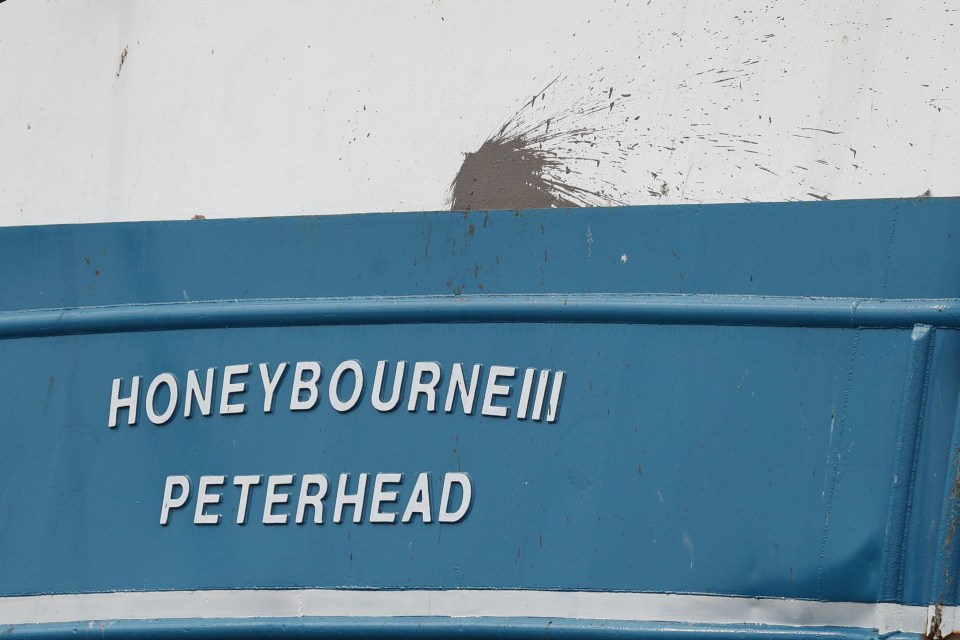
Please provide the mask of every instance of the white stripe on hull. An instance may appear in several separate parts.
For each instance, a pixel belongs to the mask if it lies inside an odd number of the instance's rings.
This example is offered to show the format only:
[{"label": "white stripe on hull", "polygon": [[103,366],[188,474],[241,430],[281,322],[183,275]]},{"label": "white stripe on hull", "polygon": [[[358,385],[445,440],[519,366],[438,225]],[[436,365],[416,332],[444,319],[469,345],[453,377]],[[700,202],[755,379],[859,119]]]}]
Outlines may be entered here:
[{"label": "white stripe on hull", "polygon": [[[0,624],[65,623],[98,620],[119,620],[338,617],[542,618],[580,620],[612,620],[632,622],[669,622],[706,625],[745,624],[799,627],[855,627],[878,630],[881,634],[894,632],[925,633],[935,612],[934,607],[876,603],[831,602],[785,599],[676,594],[513,590],[419,590],[251,589],[231,590],[124,592],[0,597]],[[958,607],[942,607],[941,617],[943,635],[957,628]]]}]

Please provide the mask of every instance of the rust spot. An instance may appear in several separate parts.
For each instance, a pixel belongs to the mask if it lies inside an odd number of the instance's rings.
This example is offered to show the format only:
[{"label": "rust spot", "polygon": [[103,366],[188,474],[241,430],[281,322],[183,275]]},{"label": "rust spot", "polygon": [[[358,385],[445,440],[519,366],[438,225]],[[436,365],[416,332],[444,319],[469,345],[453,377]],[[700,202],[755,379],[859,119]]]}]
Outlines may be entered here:
[{"label": "rust spot", "polygon": [[475,232],[476,228],[474,224],[470,224],[468,228],[468,232],[469,236],[473,237]]},{"label": "rust spot", "polygon": [[[960,503],[960,468],[951,488],[950,496],[953,503],[954,507],[951,513],[951,519],[950,524],[945,541],[945,551],[949,551],[956,531],[957,521],[957,504]],[[952,582],[952,576],[947,575],[948,583]],[[960,449],[957,454],[960,455]]]},{"label": "rust spot", "polygon": [[96,277],[99,277],[101,275],[101,271],[97,270],[96,269],[94,273]]},{"label": "rust spot", "polygon": [[[942,630],[941,629],[943,608],[943,604],[936,604],[934,608],[934,614],[930,621],[930,624],[924,636],[927,640],[943,640]],[[952,636],[956,634],[949,634]]]},{"label": "rust spot", "polygon": [[[952,506],[950,513],[950,524],[944,542],[942,551],[948,559],[953,555],[953,541],[956,534],[958,519],[958,506],[960,506],[960,468],[958,470],[950,491],[950,499]],[[941,594],[939,602],[934,605],[934,613],[929,623],[929,627],[923,637],[927,640],[960,640],[960,633],[951,629],[945,636],[942,626],[943,618],[943,595]],[[948,591],[954,583],[954,578],[949,569],[945,567],[944,572],[944,585]],[[945,562],[947,567],[952,566],[953,562]],[[960,456],[960,448],[956,452]]]},{"label": "rust spot", "polygon": [[[959,467],[950,491],[950,499],[952,504],[952,508],[950,512],[950,521],[947,533],[944,542],[943,554],[948,557],[953,556],[953,540],[955,536],[958,522],[958,506],[960,506],[960,469]],[[944,572],[944,579],[947,589],[951,588],[954,583],[954,577],[949,569],[945,567]],[[957,451],[958,458],[960,456],[960,447]],[[953,565],[948,562],[946,566]]]},{"label": "rust spot", "polygon": [[190,219],[195,220],[204,220],[205,218],[205,216],[201,214],[196,214]]}]

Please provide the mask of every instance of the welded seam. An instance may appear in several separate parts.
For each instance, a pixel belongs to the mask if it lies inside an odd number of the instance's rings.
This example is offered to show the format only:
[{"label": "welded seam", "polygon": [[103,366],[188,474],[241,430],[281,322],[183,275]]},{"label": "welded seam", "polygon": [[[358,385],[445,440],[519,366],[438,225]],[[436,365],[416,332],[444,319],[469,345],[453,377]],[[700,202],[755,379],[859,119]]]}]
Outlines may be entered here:
[{"label": "welded seam", "polygon": [[883,278],[881,288],[881,300],[885,300],[889,276],[892,266],[892,257],[895,235],[899,212],[899,204],[893,209],[893,218],[888,243],[883,274]]},{"label": "welded seam", "polygon": [[855,361],[859,345],[861,329],[855,331],[849,360],[841,410],[839,429],[836,446],[832,453],[833,457],[833,463],[825,513],[822,538],[819,553],[817,579],[817,594],[819,598],[822,593],[822,583],[829,526],[834,496],[839,475],[842,456],[842,452],[850,390],[852,386],[855,367]]},{"label": "welded seam", "polygon": [[902,597],[903,577],[908,556],[906,552],[910,517],[913,506],[913,497],[927,393],[935,336],[934,329],[925,325],[917,325],[911,334],[911,344],[904,381],[896,447],[894,453],[892,475],[881,564],[883,569],[881,599],[891,602]]}]

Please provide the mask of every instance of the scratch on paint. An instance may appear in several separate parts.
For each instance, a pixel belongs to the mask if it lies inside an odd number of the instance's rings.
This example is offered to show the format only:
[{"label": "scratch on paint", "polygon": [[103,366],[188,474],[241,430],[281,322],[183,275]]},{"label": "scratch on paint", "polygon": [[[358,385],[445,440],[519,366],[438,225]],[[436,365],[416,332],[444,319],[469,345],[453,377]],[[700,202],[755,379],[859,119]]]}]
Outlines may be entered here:
[{"label": "scratch on paint", "polygon": [[689,568],[693,570],[694,562],[694,547],[693,542],[691,538],[687,532],[682,533],[682,541],[688,552],[689,556]]}]

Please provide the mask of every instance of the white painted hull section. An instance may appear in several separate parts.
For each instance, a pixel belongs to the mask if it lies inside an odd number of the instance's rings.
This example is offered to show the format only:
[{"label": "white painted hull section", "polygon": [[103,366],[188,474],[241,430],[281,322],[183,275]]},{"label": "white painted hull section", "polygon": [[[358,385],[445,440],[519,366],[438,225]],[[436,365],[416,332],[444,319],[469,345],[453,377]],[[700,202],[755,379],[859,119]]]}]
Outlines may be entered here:
[{"label": "white painted hull section", "polygon": [[[894,632],[926,633],[935,607],[902,605],[676,594],[508,590],[407,590],[401,591],[304,589],[300,590],[225,590],[138,592],[28,596],[0,598],[0,624],[59,623],[108,620],[343,617],[546,618],[572,620],[609,620],[635,622],[669,622],[700,625],[750,624],[795,627],[856,627],[877,630],[881,635]],[[956,628],[958,607],[945,607],[942,611],[942,627]]]},{"label": "white painted hull section", "polygon": [[[953,2],[850,2],[774,3],[694,1],[675,3],[484,2],[465,3],[416,0],[388,5],[372,2],[288,3],[266,10],[261,2],[159,3],[138,1],[34,2],[12,0],[0,6],[0,216],[2,225],[419,210],[447,209],[450,183],[464,158],[553,79],[560,79],[536,106],[541,117],[612,100],[616,106],[590,115],[580,123],[600,132],[597,165],[580,167],[579,186],[604,190],[623,204],[735,202],[960,195],[960,9]],[[604,154],[630,148],[622,163],[608,162]]]}]

